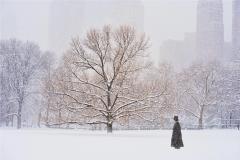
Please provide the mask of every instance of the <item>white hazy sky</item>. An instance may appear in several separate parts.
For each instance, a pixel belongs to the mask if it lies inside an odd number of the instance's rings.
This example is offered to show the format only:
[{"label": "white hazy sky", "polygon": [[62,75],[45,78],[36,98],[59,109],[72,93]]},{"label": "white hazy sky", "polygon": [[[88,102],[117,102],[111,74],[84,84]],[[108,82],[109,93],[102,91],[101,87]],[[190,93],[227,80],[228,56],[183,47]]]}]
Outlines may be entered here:
[{"label": "white hazy sky", "polygon": [[[196,10],[197,0],[143,0],[145,13],[144,18],[144,25],[145,33],[150,37],[152,46],[151,52],[154,59],[159,59],[159,49],[161,44],[164,40],[173,39],[180,40],[184,38],[184,33],[189,32],[195,32],[196,24]],[[48,43],[47,37],[48,33],[49,11],[49,7],[52,0],[0,0],[0,2],[6,1],[11,2],[3,8],[0,7],[0,16],[7,16],[16,15],[16,32],[4,33],[1,38],[8,38],[15,37],[19,39],[26,40],[30,40],[35,42],[39,44],[42,49],[46,50],[51,49]],[[232,10],[231,12],[232,4],[232,0],[223,0],[224,4],[224,15],[225,37],[225,41],[231,41],[231,30]],[[5,15],[2,14],[1,9],[5,11]],[[4,30],[7,32],[7,29]]]}]

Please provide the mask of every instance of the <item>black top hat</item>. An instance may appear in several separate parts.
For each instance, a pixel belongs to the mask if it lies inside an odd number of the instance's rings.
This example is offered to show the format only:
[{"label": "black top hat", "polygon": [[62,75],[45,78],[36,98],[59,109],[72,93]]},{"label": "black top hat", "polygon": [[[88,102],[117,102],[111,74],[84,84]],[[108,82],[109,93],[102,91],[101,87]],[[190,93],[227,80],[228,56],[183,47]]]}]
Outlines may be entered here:
[{"label": "black top hat", "polygon": [[178,116],[174,116],[174,120],[177,121],[178,121]]}]

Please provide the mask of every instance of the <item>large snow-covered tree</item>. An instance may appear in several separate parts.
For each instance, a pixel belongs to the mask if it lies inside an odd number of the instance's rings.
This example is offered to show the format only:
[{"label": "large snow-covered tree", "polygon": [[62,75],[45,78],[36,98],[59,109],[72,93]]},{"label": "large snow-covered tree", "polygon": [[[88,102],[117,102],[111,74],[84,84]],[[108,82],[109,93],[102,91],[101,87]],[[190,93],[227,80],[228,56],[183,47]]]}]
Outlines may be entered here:
[{"label": "large snow-covered tree", "polygon": [[144,35],[137,34],[136,30],[129,26],[121,26],[115,30],[108,26],[104,26],[102,30],[93,29],[88,32],[85,39],[75,38],[72,40],[71,47],[64,56],[64,65],[58,68],[53,79],[52,83],[46,85],[51,85],[49,92],[55,95],[54,99],[57,100],[54,110],[58,113],[57,119],[62,123],[93,124],[105,124],[108,132],[112,132],[113,124],[115,122],[122,123],[128,117],[132,117],[132,116],[144,118],[144,113],[149,111],[150,108],[147,104],[147,100],[157,97],[163,94],[164,90],[160,93],[152,92],[152,90],[146,90],[139,80],[140,72],[148,66],[146,59],[147,55],[148,41]]}]

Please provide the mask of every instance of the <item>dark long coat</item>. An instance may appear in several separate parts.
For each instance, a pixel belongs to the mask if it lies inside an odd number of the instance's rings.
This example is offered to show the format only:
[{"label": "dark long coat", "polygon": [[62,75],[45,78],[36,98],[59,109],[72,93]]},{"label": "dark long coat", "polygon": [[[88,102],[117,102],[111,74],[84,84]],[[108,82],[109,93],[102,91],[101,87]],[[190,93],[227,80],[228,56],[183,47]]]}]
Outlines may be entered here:
[{"label": "dark long coat", "polygon": [[173,131],[171,141],[171,147],[175,147],[175,148],[179,149],[179,148],[184,146],[183,143],[182,138],[181,127],[179,123],[180,122],[175,122],[173,129]]}]

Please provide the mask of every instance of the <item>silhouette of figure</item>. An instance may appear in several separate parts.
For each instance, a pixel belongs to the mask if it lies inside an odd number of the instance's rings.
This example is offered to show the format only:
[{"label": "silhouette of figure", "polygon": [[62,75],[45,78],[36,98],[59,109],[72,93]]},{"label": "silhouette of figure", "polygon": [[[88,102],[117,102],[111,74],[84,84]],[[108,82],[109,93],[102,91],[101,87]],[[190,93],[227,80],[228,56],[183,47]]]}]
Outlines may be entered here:
[{"label": "silhouette of figure", "polygon": [[174,119],[175,123],[173,127],[173,129],[171,141],[171,147],[174,147],[176,149],[181,149],[179,148],[184,146],[183,144],[181,131],[181,127],[178,121],[178,116],[174,116]]}]

